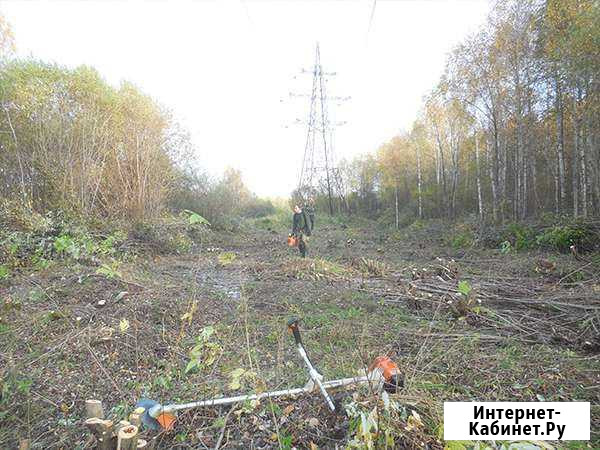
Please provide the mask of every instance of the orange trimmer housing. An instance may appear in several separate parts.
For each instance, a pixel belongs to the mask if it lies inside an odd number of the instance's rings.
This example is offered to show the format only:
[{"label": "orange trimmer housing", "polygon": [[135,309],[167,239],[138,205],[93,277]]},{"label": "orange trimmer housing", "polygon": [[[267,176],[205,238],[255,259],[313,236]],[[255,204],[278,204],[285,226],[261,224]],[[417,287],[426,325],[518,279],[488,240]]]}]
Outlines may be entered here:
[{"label": "orange trimmer housing", "polygon": [[168,431],[172,429],[176,420],[176,417],[172,414],[164,412],[159,415],[156,419],[163,429],[167,430]]},{"label": "orange trimmer housing", "polygon": [[395,393],[400,388],[404,386],[404,377],[397,365],[387,356],[378,356],[369,367],[369,372],[372,372],[377,369],[381,370],[382,376],[384,380],[384,389],[390,393]]}]

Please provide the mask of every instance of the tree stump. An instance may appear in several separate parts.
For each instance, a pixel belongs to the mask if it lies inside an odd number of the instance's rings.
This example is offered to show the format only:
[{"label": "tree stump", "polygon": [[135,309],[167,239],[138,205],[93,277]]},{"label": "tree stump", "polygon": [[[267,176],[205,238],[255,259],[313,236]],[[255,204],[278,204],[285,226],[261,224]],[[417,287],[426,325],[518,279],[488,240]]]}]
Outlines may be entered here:
[{"label": "tree stump", "polygon": [[141,425],[141,417],[145,410],[143,407],[138,407],[130,414],[129,419],[129,420],[131,424],[136,426],[139,428]]},{"label": "tree stump", "polygon": [[115,425],[113,433],[114,433],[114,435],[118,436],[119,431],[124,428],[132,425],[129,421],[123,420],[122,420],[116,425]]},{"label": "tree stump", "polygon": [[117,446],[117,450],[134,450],[138,448],[138,427],[134,425],[130,425],[121,428],[118,432],[117,436],[118,442]]},{"label": "tree stump", "polygon": [[113,450],[114,446],[113,431],[113,422],[109,420],[99,419],[101,418],[93,417],[95,418],[90,418],[85,421],[86,426],[92,433],[96,438],[98,443],[97,446],[98,450]]},{"label": "tree stump", "polygon": [[102,401],[96,400],[91,399],[86,401],[85,406],[86,414],[86,418],[97,418],[104,419],[104,414],[102,405]]}]

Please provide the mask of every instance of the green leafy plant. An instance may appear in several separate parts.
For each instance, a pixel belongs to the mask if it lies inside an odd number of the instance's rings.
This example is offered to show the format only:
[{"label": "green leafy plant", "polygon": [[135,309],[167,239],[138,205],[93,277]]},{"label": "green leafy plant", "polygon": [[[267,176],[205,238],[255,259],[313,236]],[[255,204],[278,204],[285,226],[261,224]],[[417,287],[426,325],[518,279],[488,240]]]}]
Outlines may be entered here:
[{"label": "green leafy plant", "polygon": [[38,289],[34,289],[29,292],[28,299],[33,302],[41,302],[45,297],[44,292]]},{"label": "green leafy plant", "polygon": [[5,265],[0,265],[0,280],[4,279],[9,277],[10,273],[10,269]]},{"label": "green leafy plant", "polygon": [[559,251],[564,252],[569,251],[570,246],[574,245],[581,249],[584,249],[588,247],[593,247],[594,236],[582,226],[576,224],[576,225],[555,226],[549,229],[537,236],[536,241],[539,246],[553,248]]},{"label": "green leafy plant", "polygon": [[65,255],[70,256],[76,259],[80,256],[80,248],[71,236],[67,235],[61,235],[55,239],[54,244],[54,248],[59,255]]},{"label": "green leafy plant", "polygon": [[[28,395],[33,384],[33,380],[26,378],[20,378],[14,375],[8,375],[4,380],[0,379],[0,404],[6,403],[17,394]],[[0,418],[2,417],[0,414]]]},{"label": "green leafy plant", "polygon": [[467,225],[463,224],[458,224],[454,230],[447,241],[452,247],[456,249],[463,248],[467,248],[473,245],[474,240],[474,236],[473,232]]},{"label": "green leafy plant", "polygon": [[445,449],[448,450],[467,450],[471,448],[474,448],[475,443],[471,441],[446,441],[445,444]]},{"label": "green leafy plant", "polygon": [[465,317],[471,313],[477,314],[481,312],[480,300],[476,298],[476,292],[467,281],[463,280],[458,282],[457,290],[460,295],[453,301],[451,300],[447,302],[452,312],[456,317],[461,318]]},{"label": "green leafy plant", "polygon": [[190,351],[190,360],[187,365],[184,372],[187,374],[191,372],[197,371],[212,365],[221,351],[221,346],[212,340],[215,332],[214,327],[208,326],[203,328],[200,335],[196,339],[196,344]]},{"label": "green leafy plant", "polygon": [[459,281],[458,286],[458,291],[466,297],[468,297],[469,293],[473,290],[472,289],[470,285],[467,281],[461,280],[463,281]]},{"label": "green leafy plant", "polygon": [[122,276],[121,272],[118,270],[120,265],[118,261],[114,261],[110,264],[102,264],[102,266],[96,270],[96,273],[110,279],[117,278],[121,278]]},{"label": "green leafy plant", "polygon": [[209,225],[210,227],[210,222],[206,219],[197,213],[187,209],[183,211],[188,215],[188,221],[189,225],[194,225],[198,224],[203,225]]},{"label": "green leafy plant", "polygon": [[48,268],[52,263],[51,261],[43,257],[36,254],[31,259],[31,261],[34,266],[37,270],[44,270]]},{"label": "green leafy plant", "polygon": [[286,433],[281,436],[281,448],[285,450],[290,450],[292,447],[293,442],[293,438],[291,434]]},{"label": "green leafy plant", "polygon": [[507,240],[516,251],[525,250],[531,248],[535,246],[534,232],[531,228],[522,224],[514,223],[509,225],[507,229],[508,233]]},{"label": "green leafy plant", "polygon": [[173,388],[173,384],[171,375],[169,374],[162,374],[158,376],[152,381],[153,388],[154,387],[169,390]]},{"label": "green leafy plant", "polygon": [[14,256],[18,253],[22,243],[19,235],[15,234],[11,234],[7,240],[8,253],[12,256]]},{"label": "green leafy plant", "polygon": [[101,241],[97,247],[97,252],[101,254],[112,255],[116,253],[115,245],[116,245],[122,242],[126,239],[126,234],[122,231],[116,231]]},{"label": "green leafy plant", "polygon": [[511,245],[510,241],[503,241],[500,246],[500,251],[502,254],[506,254],[510,253],[513,249],[512,244]]},{"label": "green leafy plant", "polygon": [[187,235],[183,233],[175,233],[168,237],[167,243],[170,250],[178,254],[182,254],[187,253],[192,249],[193,243],[191,239]]},{"label": "green leafy plant", "polygon": [[396,439],[400,438],[407,432],[419,432],[424,426],[418,413],[413,411],[409,414],[404,406],[389,397],[388,392],[382,392],[383,408],[379,403],[371,408],[354,401],[344,406],[350,421],[350,433],[351,437],[347,448],[369,449],[382,448],[397,448]]},{"label": "green leafy plant", "polygon": [[231,380],[229,384],[229,388],[233,390],[237,390],[241,388],[242,381],[255,380],[256,378],[256,373],[242,368],[238,368],[229,373]]},{"label": "green leafy plant", "polygon": [[218,260],[219,264],[223,266],[226,266],[232,263],[236,258],[236,254],[232,252],[224,252],[220,254],[219,253]]}]

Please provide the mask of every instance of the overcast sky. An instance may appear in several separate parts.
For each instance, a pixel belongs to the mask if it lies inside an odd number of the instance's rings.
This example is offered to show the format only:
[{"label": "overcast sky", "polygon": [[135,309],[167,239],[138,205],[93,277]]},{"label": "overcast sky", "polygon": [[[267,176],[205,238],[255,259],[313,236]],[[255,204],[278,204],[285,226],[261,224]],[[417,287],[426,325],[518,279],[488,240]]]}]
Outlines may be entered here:
[{"label": "overcast sky", "polygon": [[313,64],[316,41],[320,43],[323,69],[337,73],[327,84],[331,95],[352,96],[351,100],[332,110],[336,120],[348,122],[336,130],[335,151],[337,156],[346,158],[372,151],[403,129],[410,127],[420,108],[422,96],[436,83],[443,70],[446,55],[452,47],[483,24],[490,7],[488,0],[378,0],[369,31],[373,0],[287,1],[230,0],[162,1],[101,1],[0,1],[0,9],[14,30],[18,53],[70,66],[85,64],[95,67],[111,83],[116,85],[123,79],[133,82],[158,101],[171,109],[192,134],[201,165],[215,175],[219,175],[226,166],[242,169],[246,184],[259,195],[288,195],[298,182],[306,132],[302,126],[289,125],[308,114],[307,99],[289,99],[289,92],[309,92],[312,77],[298,73]]}]

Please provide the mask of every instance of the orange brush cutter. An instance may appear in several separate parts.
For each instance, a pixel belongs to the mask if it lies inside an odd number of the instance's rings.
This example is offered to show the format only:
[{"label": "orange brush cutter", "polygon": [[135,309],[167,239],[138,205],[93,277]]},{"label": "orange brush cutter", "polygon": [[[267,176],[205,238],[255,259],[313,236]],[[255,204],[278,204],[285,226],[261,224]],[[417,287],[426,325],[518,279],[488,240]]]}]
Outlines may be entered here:
[{"label": "orange brush cutter", "polygon": [[323,377],[316,370],[309,359],[303,346],[297,319],[293,319],[288,322],[288,329],[294,337],[298,351],[308,369],[310,378],[304,387],[236,396],[197,401],[188,403],[163,405],[155,401],[147,399],[142,399],[136,404],[136,408],[144,408],[141,419],[146,426],[154,430],[171,430],[175,425],[177,411],[203,407],[208,407],[262,399],[306,394],[316,392],[320,392],[329,408],[334,412],[336,408],[327,390],[347,386],[368,383],[372,383],[377,390],[384,389],[388,392],[396,392],[398,388],[403,386],[403,377],[398,367],[390,358],[382,356],[376,358],[369,368],[367,375],[328,381],[323,381]]}]

